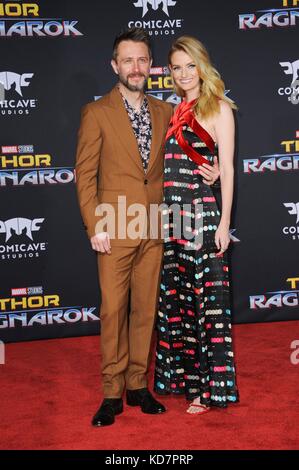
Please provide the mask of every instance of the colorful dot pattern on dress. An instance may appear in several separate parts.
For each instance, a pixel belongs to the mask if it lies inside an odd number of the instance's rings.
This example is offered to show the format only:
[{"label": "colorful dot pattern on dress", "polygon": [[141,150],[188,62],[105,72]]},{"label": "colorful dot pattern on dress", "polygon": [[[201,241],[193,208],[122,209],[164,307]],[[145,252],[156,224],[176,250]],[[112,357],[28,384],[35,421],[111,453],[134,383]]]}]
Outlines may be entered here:
[{"label": "colorful dot pattern on dress", "polygon": [[[229,271],[226,251],[222,256],[218,256],[214,238],[220,219],[220,212],[214,192],[214,188],[203,183],[196,163],[183,153],[174,137],[170,135],[165,146],[164,193],[164,202],[169,206],[175,203],[181,206],[179,217],[175,217],[171,210],[166,211],[166,216],[163,222],[166,233],[157,325],[157,343],[155,377],[155,391],[160,394],[184,394],[189,401],[199,396],[202,403],[209,406],[226,407],[228,403],[238,402],[238,394],[235,377],[234,355],[232,350],[230,294],[229,287]],[[213,156],[208,148],[190,128],[185,126],[183,130],[184,138],[202,155],[212,162]],[[192,233],[196,235],[196,231],[202,235],[199,243],[183,235]],[[183,225],[183,234],[179,238],[175,231],[179,222]],[[190,204],[190,210],[185,210],[184,204]],[[197,230],[196,223],[199,219],[201,224]]]}]

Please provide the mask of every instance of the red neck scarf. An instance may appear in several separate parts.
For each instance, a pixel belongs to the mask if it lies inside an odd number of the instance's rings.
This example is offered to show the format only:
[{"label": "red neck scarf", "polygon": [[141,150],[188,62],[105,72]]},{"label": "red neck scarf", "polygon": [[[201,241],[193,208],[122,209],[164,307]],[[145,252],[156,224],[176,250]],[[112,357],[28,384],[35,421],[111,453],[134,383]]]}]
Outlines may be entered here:
[{"label": "red neck scarf", "polygon": [[211,164],[211,162],[204,156],[195,151],[193,147],[186,141],[183,135],[183,126],[188,125],[193,131],[206,145],[213,154],[215,150],[215,143],[208,133],[197,121],[193,112],[193,107],[196,101],[196,100],[189,102],[183,101],[177,108],[170,122],[170,125],[166,136],[166,140],[173,134],[184,153],[190,157],[193,161],[199,165],[206,163]]}]

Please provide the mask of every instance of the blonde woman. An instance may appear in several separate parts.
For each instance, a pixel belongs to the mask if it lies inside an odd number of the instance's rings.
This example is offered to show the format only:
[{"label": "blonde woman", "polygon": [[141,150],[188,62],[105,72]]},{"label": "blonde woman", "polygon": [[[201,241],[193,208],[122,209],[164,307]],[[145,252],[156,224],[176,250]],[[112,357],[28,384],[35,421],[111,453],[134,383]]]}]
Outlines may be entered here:
[{"label": "blonde woman", "polygon": [[[174,41],[169,54],[169,66],[177,93],[184,98],[176,109],[168,130],[165,146],[164,201],[169,207],[174,204],[179,205],[179,217],[172,208],[168,210],[168,219],[163,227],[169,231],[165,237],[163,266],[159,304],[155,381],[155,391],[160,394],[184,394],[190,403],[186,412],[193,414],[201,414],[210,410],[211,406],[224,407],[239,400],[235,377],[235,370],[231,339],[231,316],[227,253],[230,240],[229,231],[233,194],[234,119],[232,109],[237,107],[224,93],[224,84],[219,74],[211,64],[208,53],[202,43],[192,37],[184,36]],[[202,170],[203,163],[212,164],[216,154],[219,158],[222,208],[218,207],[213,186],[205,185]],[[181,222],[181,231],[177,232]]]}]

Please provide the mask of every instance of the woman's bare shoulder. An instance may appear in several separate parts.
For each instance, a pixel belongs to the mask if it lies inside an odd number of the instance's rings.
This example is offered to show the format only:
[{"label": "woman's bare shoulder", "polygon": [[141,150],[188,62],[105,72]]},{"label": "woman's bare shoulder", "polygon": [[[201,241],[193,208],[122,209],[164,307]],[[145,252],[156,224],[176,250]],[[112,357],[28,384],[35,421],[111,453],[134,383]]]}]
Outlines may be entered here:
[{"label": "woman's bare shoulder", "polygon": [[219,120],[230,118],[233,116],[233,112],[232,108],[228,102],[222,99],[220,99],[219,102],[219,113],[215,116],[216,120],[215,118],[216,121]]}]

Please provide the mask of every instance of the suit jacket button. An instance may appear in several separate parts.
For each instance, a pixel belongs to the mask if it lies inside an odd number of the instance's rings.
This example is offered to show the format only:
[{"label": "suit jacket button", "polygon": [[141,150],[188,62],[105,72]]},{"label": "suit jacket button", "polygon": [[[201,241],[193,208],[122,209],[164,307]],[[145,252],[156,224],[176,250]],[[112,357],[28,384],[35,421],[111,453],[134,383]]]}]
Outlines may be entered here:
[{"label": "suit jacket button", "polygon": [[148,180],[146,178],[144,181],[145,186],[146,185],[148,184]]}]

